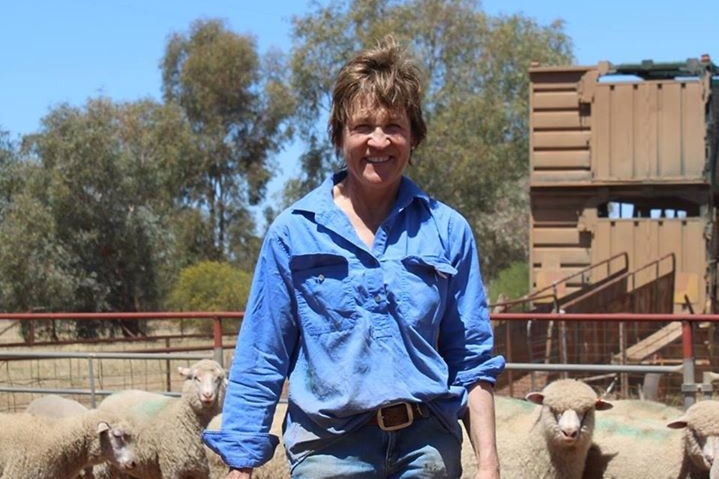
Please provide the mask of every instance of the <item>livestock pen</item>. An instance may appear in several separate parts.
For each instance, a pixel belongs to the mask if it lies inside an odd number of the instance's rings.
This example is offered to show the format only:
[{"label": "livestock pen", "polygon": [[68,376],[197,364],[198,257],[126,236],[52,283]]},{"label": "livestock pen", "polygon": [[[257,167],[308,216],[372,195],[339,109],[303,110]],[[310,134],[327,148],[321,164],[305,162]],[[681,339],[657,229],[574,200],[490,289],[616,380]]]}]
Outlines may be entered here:
[{"label": "livestock pen", "polygon": [[[712,361],[695,357],[698,349],[704,356],[708,335],[695,335],[695,330],[708,331],[719,319],[719,315],[688,315],[666,314],[634,315],[626,313],[612,314],[493,313],[490,318],[497,329],[511,323],[530,332],[541,331],[548,347],[546,355],[534,357],[529,362],[516,360],[512,353],[517,351],[520,345],[510,343],[517,337],[505,336],[496,346],[496,352],[507,357],[507,370],[503,375],[515,379],[497,388],[497,396],[523,397],[527,392],[540,390],[553,379],[563,377],[581,378],[593,386],[603,398],[641,397],[643,390],[633,385],[645,383],[647,378],[658,378],[663,385],[660,400],[675,406],[691,404],[701,396],[713,397],[716,365]],[[184,334],[174,313],[165,313],[152,320],[166,322],[167,326],[152,328],[155,334],[137,338],[119,338],[56,344],[40,341],[23,344],[17,337],[8,339],[7,332],[14,330],[1,323],[38,320],[53,321],[79,317],[69,313],[50,318],[46,315],[0,315],[0,331],[5,330],[6,334],[0,341],[0,412],[22,411],[32,399],[40,395],[54,393],[73,398],[90,407],[101,400],[103,396],[122,389],[136,388],[175,396],[179,394],[182,378],[176,373],[178,365],[186,365],[200,358],[214,358],[227,366],[233,361],[235,331],[222,331],[222,315],[206,313],[182,313],[188,317],[201,315],[213,323],[212,334]],[[573,337],[563,325],[573,321],[580,328],[585,323],[613,325],[620,321],[624,330],[641,321],[680,323],[679,335],[667,344],[669,348],[664,357],[632,362],[622,347],[619,335],[601,335],[612,354],[605,358],[593,358],[585,354],[574,355],[569,348],[562,352],[563,344],[571,344]],[[258,471],[258,479],[288,477],[282,451],[279,447],[274,459]],[[471,477],[473,464],[471,449],[466,441],[462,451],[466,477]],[[645,379],[627,382],[632,388],[622,389],[622,375]],[[553,322],[553,328],[526,328],[529,321],[535,324]],[[279,407],[273,428],[278,433],[284,407]],[[124,319],[148,320],[142,313],[131,313]]]},{"label": "livestock pen", "polygon": [[[684,314],[494,313],[490,316],[495,327],[511,324],[520,325],[530,334],[529,323],[551,323],[554,327],[541,329],[548,354],[527,360],[515,354],[520,347],[513,336],[506,336],[496,344],[496,353],[505,355],[508,362],[504,376],[513,378],[497,388],[499,395],[520,396],[540,388],[554,377],[577,377],[616,397],[642,397],[651,392],[647,385],[654,383],[653,399],[688,407],[698,395],[711,396],[714,391],[715,370],[719,370],[713,351],[713,331],[719,315],[707,314]],[[74,395],[90,406],[95,398],[121,389],[138,388],[171,394],[177,391],[180,381],[174,372],[178,366],[203,357],[213,358],[227,367],[233,358],[235,331],[222,331],[223,318],[241,317],[242,313],[168,313],[82,313],[0,314],[0,331],[9,329],[1,323],[28,321],[58,321],[72,319],[90,320],[108,317],[169,323],[163,328],[154,328],[164,334],[136,338],[119,338],[56,344],[49,342],[22,343],[18,338],[3,337],[0,352],[0,410],[9,411],[24,407],[37,394],[54,392]],[[567,350],[574,338],[563,334],[567,323],[603,325],[613,332],[619,323],[623,332],[641,322],[679,324],[678,333],[666,344],[663,354],[635,361],[628,355],[625,338],[615,333],[600,336],[612,354],[605,357],[592,357],[581,353],[582,349],[592,349],[590,344],[576,344]],[[213,324],[211,335],[178,334],[180,319],[189,317],[205,319]],[[628,381],[619,381],[623,377],[630,377]],[[580,351],[569,355],[568,351]],[[527,335],[524,339],[535,340]]]}]

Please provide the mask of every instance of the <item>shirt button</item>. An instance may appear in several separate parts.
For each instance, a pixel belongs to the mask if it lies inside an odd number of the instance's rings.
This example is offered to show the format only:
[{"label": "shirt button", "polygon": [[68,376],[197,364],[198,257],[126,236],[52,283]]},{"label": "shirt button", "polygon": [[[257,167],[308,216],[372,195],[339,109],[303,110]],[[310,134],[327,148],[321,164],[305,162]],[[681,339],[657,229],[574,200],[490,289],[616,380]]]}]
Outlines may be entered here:
[{"label": "shirt button", "polygon": [[374,298],[374,299],[376,303],[380,303],[382,300],[382,298],[380,294],[377,294]]}]

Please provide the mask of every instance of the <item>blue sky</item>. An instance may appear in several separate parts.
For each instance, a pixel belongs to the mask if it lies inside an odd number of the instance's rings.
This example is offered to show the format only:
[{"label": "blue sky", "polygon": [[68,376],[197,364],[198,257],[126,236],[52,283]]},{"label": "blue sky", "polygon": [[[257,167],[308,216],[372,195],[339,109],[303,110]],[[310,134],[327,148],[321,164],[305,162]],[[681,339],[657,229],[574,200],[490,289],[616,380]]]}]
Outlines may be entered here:
[{"label": "blue sky", "polygon": [[[261,52],[273,47],[289,51],[290,17],[307,12],[310,0],[114,0],[24,0],[4,3],[0,15],[0,130],[9,131],[13,137],[33,132],[39,128],[41,118],[54,106],[64,102],[81,107],[89,97],[106,96],[116,101],[132,101],[150,97],[159,99],[161,81],[159,65],[169,33],[186,32],[192,21],[201,18],[224,18],[235,32],[255,35]],[[545,25],[560,17],[566,22],[565,31],[572,38],[578,63],[591,65],[606,59],[614,63],[638,62],[644,59],[659,61],[680,61],[707,53],[719,64],[719,2],[715,0],[693,0],[689,2],[658,0],[651,2],[607,0],[596,2],[557,0],[483,0],[483,8],[490,14],[507,14],[520,12]],[[298,150],[291,148],[278,157],[285,175],[292,172]]]}]

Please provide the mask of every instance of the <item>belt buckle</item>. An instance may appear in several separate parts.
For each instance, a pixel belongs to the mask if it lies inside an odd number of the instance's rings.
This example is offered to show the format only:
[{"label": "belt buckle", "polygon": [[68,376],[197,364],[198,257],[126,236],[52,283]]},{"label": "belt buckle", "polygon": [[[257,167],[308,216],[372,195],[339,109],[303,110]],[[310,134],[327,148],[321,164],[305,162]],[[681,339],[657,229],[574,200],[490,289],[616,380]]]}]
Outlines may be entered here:
[{"label": "belt buckle", "polygon": [[[409,426],[413,423],[414,417],[413,411],[411,405],[407,402],[397,402],[399,403],[394,403],[379,409],[378,410],[376,415],[377,419],[377,423],[380,429],[384,431],[393,431],[397,430],[402,429]],[[394,425],[386,425],[384,421],[384,417],[382,413],[384,409],[394,407],[402,404],[405,408],[407,416],[407,421]]]}]

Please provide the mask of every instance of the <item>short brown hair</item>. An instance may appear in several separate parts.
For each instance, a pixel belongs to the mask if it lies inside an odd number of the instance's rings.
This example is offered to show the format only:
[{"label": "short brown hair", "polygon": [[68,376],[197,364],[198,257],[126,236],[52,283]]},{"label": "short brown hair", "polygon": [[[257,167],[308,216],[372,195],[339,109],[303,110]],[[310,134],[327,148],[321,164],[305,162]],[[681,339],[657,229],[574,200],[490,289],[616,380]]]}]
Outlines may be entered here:
[{"label": "short brown hair", "polygon": [[341,149],[343,129],[347,123],[357,99],[363,96],[369,98],[388,109],[405,108],[410,121],[413,146],[419,145],[426,137],[426,125],[423,118],[421,105],[422,87],[422,75],[420,69],[396,41],[393,36],[388,35],[374,47],[363,51],[347,63],[338,73],[334,87],[328,128],[331,141],[338,150]]}]

